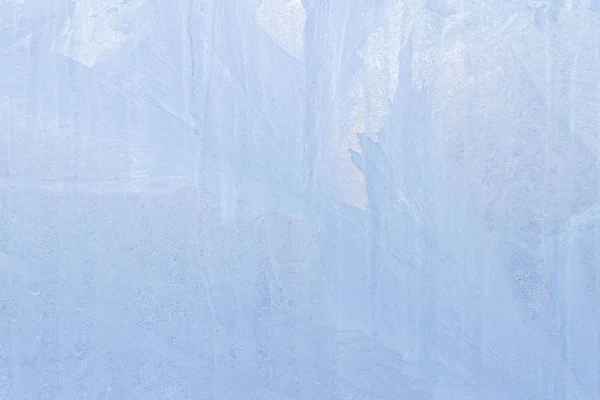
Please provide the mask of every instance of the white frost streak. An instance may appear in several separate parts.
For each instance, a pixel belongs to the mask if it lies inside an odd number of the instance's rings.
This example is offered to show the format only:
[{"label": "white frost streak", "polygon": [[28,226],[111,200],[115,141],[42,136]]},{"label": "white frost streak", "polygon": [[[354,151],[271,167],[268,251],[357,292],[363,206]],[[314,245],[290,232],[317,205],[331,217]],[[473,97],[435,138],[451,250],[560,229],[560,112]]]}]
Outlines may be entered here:
[{"label": "white frost streak", "polygon": [[145,4],[146,0],[127,1],[123,0],[89,0],[76,2],[74,14],[68,18],[63,31],[55,48],[56,52],[83,64],[91,68],[109,54],[117,50],[130,41],[134,39],[135,34],[125,32],[128,27],[126,19],[136,13]]},{"label": "white frost streak", "polygon": [[398,84],[398,55],[401,48],[406,42],[410,28],[405,19],[404,2],[392,2],[385,12],[385,18],[382,24],[369,35],[365,47],[358,53],[364,62],[364,66],[353,76],[348,96],[354,100],[350,104],[349,118],[341,123],[337,128],[338,133],[336,136],[339,142],[335,145],[340,149],[337,159],[339,174],[338,178],[341,189],[341,195],[346,203],[362,209],[367,209],[367,197],[364,177],[362,173],[353,163],[349,156],[348,149],[360,152],[357,133],[367,133],[371,138],[376,139],[377,132],[383,128],[389,113],[389,107],[395,96]]},{"label": "white frost streak", "polygon": [[398,56],[401,46],[406,42],[408,31],[403,32],[402,29],[406,24],[404,20],[403,2],[395,2],[386,11],[386,19],[384,25],[380,27],[369,35],[365,49],[358,53],[364,61],[365,78],[362,82],[364,88],[369,90],[362,93],[369,93],[364,100],[364,106],[369,105],[370,113],[363,112],[363,117],[366,125],[362,131],[373,135],[382,129],[388,114],[389,105],[394,98],[398,84]]},{"label": "white frost streak", "polygon": [[259,7],[256,13],[256,18],[263,30],[281,47],[292,56],[298,59],[303,59],[303,33],[306,20],[306,12],[302,5],[301,0],[264,0]]}]

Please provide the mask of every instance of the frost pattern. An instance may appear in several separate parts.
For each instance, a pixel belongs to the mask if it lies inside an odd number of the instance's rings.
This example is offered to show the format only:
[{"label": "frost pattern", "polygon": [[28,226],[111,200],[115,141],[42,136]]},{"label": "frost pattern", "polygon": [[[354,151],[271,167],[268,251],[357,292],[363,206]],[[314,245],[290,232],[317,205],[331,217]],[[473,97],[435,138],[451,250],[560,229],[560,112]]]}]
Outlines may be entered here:
[{"label": "frost pattern", "polygon": [[443,399],[597,399],[600,394],[599,288],[600,244],[600,30],[599,1],[323,0],[155,0],[151,1],[29,0],[0,2],[0,399]]}]

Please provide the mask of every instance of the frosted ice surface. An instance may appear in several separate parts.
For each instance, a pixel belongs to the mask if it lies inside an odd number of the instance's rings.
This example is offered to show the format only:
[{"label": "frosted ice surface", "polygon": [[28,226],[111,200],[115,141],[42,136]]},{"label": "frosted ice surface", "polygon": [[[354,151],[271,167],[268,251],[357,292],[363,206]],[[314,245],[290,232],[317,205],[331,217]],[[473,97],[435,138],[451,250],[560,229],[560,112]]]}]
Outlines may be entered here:
[{"label": "frosted ice surface", "polygon": [[257,20],[266,32],[284,49],[291,55],[301,60],[303,53],[303,31],[306,20],[306,12],[303,7],[301,0],[264,0],[260,4],[256,11]]},{"label": "frosted ice surface", "polygon": [[596,0],[487,0],[0,0],[0,400],[77,399],[508,399],[599,399],[600,391],[600,3]]},{"label": "frosted ice surface", "polygon": [[[138,23],[136,27],[130,26],[131,14],[140,12],[146,0],[129,1],[125,0],[88,0],[74,2],[73,12],[67,16],[55,46],[54,51],[92,68],[98,61],[110,55],[106,53],[114,52],[133,39],[135,34],[141,34]],[[140,18],[136,18],[136,22],[140,22]]]}]

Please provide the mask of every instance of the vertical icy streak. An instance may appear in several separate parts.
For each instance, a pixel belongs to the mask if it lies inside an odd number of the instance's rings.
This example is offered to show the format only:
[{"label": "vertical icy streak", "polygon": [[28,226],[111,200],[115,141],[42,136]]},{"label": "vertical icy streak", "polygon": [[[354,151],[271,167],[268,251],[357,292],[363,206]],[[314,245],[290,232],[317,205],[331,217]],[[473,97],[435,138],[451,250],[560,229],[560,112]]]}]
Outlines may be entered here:
[{"label": "vertical icy streak", "polygon": [[544,30],[545,76],[545,95],[544,99],[546,107],[545,116],[545,128],[546,134],[544,140],[545,157],[544,188],[547,194],[544,216],[545,225],[542,240],[544,256],[544,263],[548,271],[552,297],[556,303],[559,349],[561,357],[564,361],[559,364],[559,376],[553,374],[545,379],[553,381],[552,394],[563,399],[566,394],[566,367],[564,358],[565,350],[565,314],[564,303],[565,295],[562,289],[563,285],[567,283],[565,274],[564,257],[560,257],[560,248],[557,242],[555,233],[560,222],[555,220],[560,217],[559,211],[555,206],[557,199],[556,186],[560,167],[555,157],[557,149],[554,138],[555,130],[553,120],[552,100],[553,96],[553,64],[551,31]]},{"label": "vertical icy streak", "polygon": [[[594,316],[595,324],[596,328],[594,333],[595,335],[595,354],[596,358],[600,357],[600,261],[600,236],[600,229],[596,229],[594,236],[595,240],[594,245],[595,253],[596,265],[594,279],[595,298],[593,302]],[[597,363],[595,371],[596,376],[595,383],[595,392],[600,394],[600,363]],[[596,160],[596,173],[600,175],[600,156]],[[597,181],[596,188],[596,194],[600,199],[600,180]],[[600,118],[600,111],[599,109],[598,117]],[[600,98],[600,89],[598,92]]]},{"label": "vertical icy streak", "polygon": [[[591,374],[588,366],[596,360],[597,350],[589,348],[589,344],[597,334],[598,325],[591,313],[595,306],[597,293],[591,284],[596,280],[595,270],[588,264],[597,262],[595,244],[587,238],[597,230],[597,220],[591,215],[597,201],[597,150],[594,145],[597,133],[590,135],[589,125],[597,124],[598,105],[588,99],[589,87],[596,87],[598,78],[586,65],[590,47],[575,27],[588,17],[584,13],[576,16],[562,10],[560,24],[553,24],[550,16],[542,27],[546,41],[546,66],[547,136],[545,142],[545,225],[542,240],[544,247],[546,272],[551,296],[556,305],[559,350],[562,372],[559,378],[547,376],[547,385],[552,381],[558,391],[557,396],[592,396],[596,388],[596,373]],[[564,34],[567,29],[573,33],[569,36]],[[585,325],[590,329],[580,329]]]},{"label": "vertical icy streak", "polygon": [[320,71],[317,66],[318,60],[314,58],[314,53],[320,46],[329,42],[318,40],[321,36],[320,30],[325,30],[329,26],[320,24],[318,18],[323,9],[317,9],[313,2],[305,1],[303,3],[308,15],[304,31],[304,55],[306,66],[306,83],[307,91],[305,101],[306,105],[305,120],[303,127],[303,189],[307,194],[308,198],[312,203],[317,183],[318,161],[317,157],[321,152],[322,141],[326,139],[320,124],[322,112],[328,115],[329,111],[320,97],[320,92],[324,95],[327,91],[319,91],[320,86],[318,70],[321,75],[328,72],[326,63]]}]

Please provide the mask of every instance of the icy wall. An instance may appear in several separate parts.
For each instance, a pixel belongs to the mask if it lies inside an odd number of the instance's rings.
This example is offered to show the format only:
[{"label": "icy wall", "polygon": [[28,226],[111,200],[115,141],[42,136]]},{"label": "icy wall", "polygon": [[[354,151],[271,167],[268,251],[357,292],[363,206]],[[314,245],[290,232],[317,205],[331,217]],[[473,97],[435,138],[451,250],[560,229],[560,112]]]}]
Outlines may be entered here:
[{"label": "icy wall", "polygon": [[411,399],[600,399],[600,0],[0,0],[0,400],[135,399]]}]

